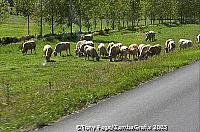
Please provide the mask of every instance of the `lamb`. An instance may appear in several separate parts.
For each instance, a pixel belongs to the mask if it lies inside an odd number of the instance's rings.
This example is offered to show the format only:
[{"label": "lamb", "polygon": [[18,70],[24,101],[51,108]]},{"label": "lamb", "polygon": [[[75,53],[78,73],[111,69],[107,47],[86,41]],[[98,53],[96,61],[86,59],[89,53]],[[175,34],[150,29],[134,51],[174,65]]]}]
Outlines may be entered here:
[{"label": "lamb", "polygon": [[147,52],[147,56],[151,56],[158,55],[161,53],[161,47],[158,43],[157,45],[151,46],[150,47],[148,51]]},{"label": "lamb", "polygon": [[153,42],[154,40],[155,42],[155,34],[157,34],[153,31],[150,31],[146,33],[146,37],[145,40],[148,41],[148,40]]},{"label": "lamb", "polygon": [[100,43],[98,47],[98,50],[101,58],[101,54],[103,57],[108,56],[108,55],[105,45],[102,43]]},{"label": "lamb", "polygon": [[88,61],[90,56],[91,58],[92,56],[93,62],[95,57],[97,62],[98,61],[99,61],[100,58],[95,48],[91,46],[87,45],[86,45],[84,49],[85,61],[88,56]]},{"label": "lamb", "polygon": [[150,47],[150,45],[140,44],[138,48],[139,50],[139,59],[147,59],[148,56],[147,53]]},{"label": "lamb", "polygon": [[174,51],[176,47],[175,43],[172,39],[168,39],[165,44],[165,48],[166,52],[167,53],[171,51]]},{"label": "lamb", "polygon": [[119,45],[114,44],[110,49],[109,52],[109,56],[110,62],[112,62],[113,57],[115,62],[116,60],[116,59],[118,56],[120,52],[120,48]]},{"label": "lamb", "polygon": [[127,60],[128,48],[127,46],[121,46],[120,51],[120,57],[123,61],[123,59]]},{"label": "lamb", "polygon": [[28,50],[31,50],[31,54],[32,54],[32,50],[33,48],[35,52],[36,46],[36,45],[35,41],[28,41],[24,43],[23,44],[21,48],[22,53],[26,53],[27,55]]},{"label": "lamb", "polygon": [[[61,42],[57,44],[55,48],[54,55],[55,56],[57,56],[57,52],[58,54],[59,52],[61,57],[61,52],[64,51],[66,51],[67,55],[72,55],[71,54],[70,47],[70,43],[68,42]],[[69,53],[70,54],[68,54],[68,53]]]},{"label": "lamb", "polygon": [[197,37],[197,41],[200,45],[200,33]]},{"label": "lamb", "polygon": [[52,47],[49,45],[45,45],[43,49],[44,55],[46,59],[47,62],[51,61],[50,60],[51,54],[52,56],[53,51]]},{"label": "lamb", "polygon": [[132,54],[133,58],[138,57],[139,53],[138,45],[136,44],[131,44],[128,49],[129,58],[130,60]]},{"label": "lamb", "polygon": [[183,49],[187,48],[192,47],[192,41],[190,40],[185,39],[181,39],[179,40],[180,48],[181,49]]}]

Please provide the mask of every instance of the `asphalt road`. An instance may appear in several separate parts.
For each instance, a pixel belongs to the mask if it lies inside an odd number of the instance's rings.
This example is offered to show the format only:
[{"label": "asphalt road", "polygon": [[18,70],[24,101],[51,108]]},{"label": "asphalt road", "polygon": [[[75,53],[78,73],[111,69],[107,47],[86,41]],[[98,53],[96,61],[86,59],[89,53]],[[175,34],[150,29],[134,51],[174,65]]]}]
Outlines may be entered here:
[{"label": "asphalt road", "polygon": [[[84,132],[85,124],[87,126],[87,130],[85,132],[94,132],[95,127],[93,128],[88,126],[96,126],[96,130],[98,129],[105,130],[106,126],[113,125],[124,126],[129,125],[131,130],[131,126],[134,126],[135,130],[139,130],[138,126],[146,130],[147,130],[145,126],[151,126],[152,131],[156,129],[156,128],[164,131],[168,129],[169,132],[200,132],[200,66],[200,60],[198,62],[180,69],[158,78],[141,85],[137,88],[133,90],[124,93],[90,107],[76,114],[71,115],[58,122],[51,125],[38,130],[37,132],[77,132],[76,125],[84,125],[82,126],[78,126],[79,130],[82,128],[82,132]],[[92,131],[87,131],[89,129]]]}]

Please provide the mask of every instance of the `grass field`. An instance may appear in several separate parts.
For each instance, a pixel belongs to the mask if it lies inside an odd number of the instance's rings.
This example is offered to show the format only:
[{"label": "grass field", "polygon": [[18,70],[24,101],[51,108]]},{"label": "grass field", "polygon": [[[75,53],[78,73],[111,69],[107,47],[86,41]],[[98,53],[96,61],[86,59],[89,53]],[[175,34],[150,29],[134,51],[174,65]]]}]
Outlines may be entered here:
[{"label": "grass field", "polygon": [[90,104],[128,90],[132,89],[141,83],[187,64],[189,64],[196,60],[200,59],[200,48],[196,41],[196,37],[200,32],[200,25],[186,25],[182,26],[169,28],[164,26],[150,27],[144,30],[154,30],[157,34],[157,42],[144,42],[144,33],[140,32],[134,32],[126,30],[112,32],[108,35],[104,36],[95,36],[94,41],[97,48],[97,43],[102,42],[106,43],[110,41],[121,42],[125,45],[135,43],[139,44],[143,43],[147,44],[160,44],[164,47],[165,40],[172,37],[176,42],[181,38],[186,38],[191,39],[194,43],[194,47],[189,49],[183,50],[176,49],[176,52],[167,54],[162,52],[160,56],[156,56],[144,61],[110,62],[101,58],[100,62],[86,61],[82,58],[75,57],[75,43],[72,43],[72,56],[61,56],[51,58],[56,61],[43,66],[44,60],[42,50],[44,45],[49,43],[54,47],[57,41],[51,42],[51,43],[41,40],[37,42],[37,53],[23,56],[19,50],[20,43],[0,47],[0,127],[0,131],[22,131],[31,130],[36,127],[39,127],[56,120],[63,116],[74,112],[86,107]]}]

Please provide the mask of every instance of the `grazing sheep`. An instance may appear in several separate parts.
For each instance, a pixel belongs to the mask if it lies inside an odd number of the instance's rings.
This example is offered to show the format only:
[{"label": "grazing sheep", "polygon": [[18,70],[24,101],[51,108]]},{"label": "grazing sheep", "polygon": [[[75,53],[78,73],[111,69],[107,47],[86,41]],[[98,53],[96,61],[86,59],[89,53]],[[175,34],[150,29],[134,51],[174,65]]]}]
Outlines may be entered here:
[{"label": "grazing sheep", "polygon": [[52,56],[53,51],[52,47],[49,45],[45,45],[43,49],[44,55],[46,59],[47,62],[51,61],[50,60],[51,54]]},{"label": "grazing sheep", "polygon": [[110,44],[109,42],[107,49],[109,53],[110,49],[114,44],[113,42],[112,42]]},{"label": "grazing sheep", "polygon": [[128,49],[129,59],[130,59],[132,54],[133,58],[133,60],[136,56],[138,59],[139,52],[138,45],[136,44],[131,44]]},{"label": "grazing sheep", "polygon": [[102,43],[100,43],[98,47],[98,49],[100,57],[101,57],[102,54],[103,57],[108,56],[108,55],[105,45]]},{"label": "grazing sheep", "polygon": [[197,37],[197,41],[200,45],[200,33]]},{"label": "grazing sheep", "polygon": [[188,48],[193,46],[192,41],[190,40],[185,39],[181,39],[179,40],[180,48],[181,49],[183,49]]},{"label": "grazing sheep", "polygon": [[153,42],[154,40],[155,42],[155,34],[157,34],[153,31],[150,31],[146,33],[146,37],[145,40],[148,41],[148,40]]},{"label": "grazing sheep", "polygon": [[166,52],[167,53],[171,51],[174,51],[176,47],[175,43],[172,39],[168,39],[165,44],[165,48]]},{"label": "grazing sheep", "polygon": [[92,34],[88,34],[86,35],[82,35],[80,39],[81,40],[92,41],[93,39],[93,35]]},{"label": "grazing sheep", "polygon": [[151,46],[150,47],[148,51],[147,52],[147,56],[151,56],[158,55],[161,53],[161,47],[158,43],[157,45]]},{"label": "grazing sheep", "polygon": [[[57,44],[55,48],[54,55],[55,56],[57,56],[57,52],[58,54],[59,52],[61,57],[61,53],[62,51],[66,51],[66,53],[67,55],[71,55],[70,47],[70,43],[68,42],[61,42]],[[69,54],[68,53],[69,51]]]},{"label": "grazing sheep", "polygon": [[87,45],[94,47],[94,43],[91,41],[85,41],[85,42],[81,44],[80,49],[78,55],[79,53],[79,57],[84,55],[84,47]]},{"label": "grazing sheep", "polygon": [[138,46],[139,52],[139,59],[143,60],[141,59],[147,59],[148,56],[147,53],[150,47],[150,45],[141,44]]},{"label": "grazing sheep", "polygon": [[35,36],[26,35],[21,37],[21,41],[25,42],[26,41],[31,39]]},{"label": "grazing sheep", "polygon": [[112,63],[112,61],[113,57],[115,62],[120,52],[120,47],[117,45],[115,44],[110,48],[109,53],[109,58]]},{"label": "grazing sheep", "polygon": [[82,45],[87,41],[85,40],[81,41],[78,41],[76,45],[76,52],[75,50],[76,54],[77,55],[80,57],[81,56],[80,52],[81,46]]},{"label": "grazing sheep", "polygon": [[123,44],[121,43],[117,43],[115,44],[121,48]]},{"label": "grazing sheep", "polygon": [[31,50],[31,54],[32,54],[32,50],[33,48],[35,52],[36,45],[35,41],[28,41],[24,43],[23,44],[21,48],[22,53],[26,53],[27,55],[28,50]]},{"label": "grazing sheep", "polygon": [[128,48],[127,46],[121,46],[120,49],[120,57],[123,61],[123,59],[127,60]]},{"label": "grazing sheep", "polygon": [[87,45],[86,45],[84,49],[85,61],[88,56],[88,61],[90,56],[91,58],[92,56],[93,62],[95,57],[97,62],[98,61],[99,61],[100,58],[95,48],[91,46]]}]

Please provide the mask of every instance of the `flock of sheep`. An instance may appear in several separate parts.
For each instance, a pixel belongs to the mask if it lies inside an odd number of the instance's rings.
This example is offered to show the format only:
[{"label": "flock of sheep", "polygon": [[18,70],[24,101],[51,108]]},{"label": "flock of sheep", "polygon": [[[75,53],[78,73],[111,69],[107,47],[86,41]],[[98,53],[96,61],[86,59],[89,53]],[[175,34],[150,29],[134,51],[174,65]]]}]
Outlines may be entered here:
[{"label": "flock of sheep", "polygon": [[[111,61],[124,60],[128,60],[128,55],[130,60],[132,55],[132,59],[137,59],[141,60],[146,59],[151,56],[158,55],[160,54],[162,49],[160,45],[159,44],[155,45],[148,45],[142,44],[138,45],[136,44],[132,44],[129,46],[125,46],[121,43],[112,43],[114,42],[109,43],[107,47],[102,43],[99,44],[97,50],[96,49],[92,40],[92,35],[89,35],[90,37],[87,36],[87,39],[78,41],[76,45],[76,55],[80,57],[83,56],[85,57],[85,60],[90,57],[94,60],[95,57],[98,62],[101,56],[102,57],[107,58]],[[67,55],[71,55],[70,44],[69,42],[61,42],[56,45],[56,46],[54,50],[53,49],[50,45],[45,45],[43,49],[43,51],[46,61],[49,62],[52,54],[56,57],[59,52],[60,56],[62,51],[66,51]],[[36,42],[31,40],[24,43],[23,44],[21,48],[22,53],[27,53],[29,49],[30,51],[31,49],[31,54],[33,49],[35,50],[36,46]],[[175,41],[171,40],[173,39],[168,39],[165,44],[165,49],[166,53],[170,52],[175,50],[176,46]],[[179,43],[180,49],[188,48],[193,46],[192,41],[190,40],[184,39],[180,39],[178,43]],[[150,31],[146,33],[146,37],[145,40],[154,41],[155,41],[155,33],[154,31]],[[197,40],[199,44],[200,42],[200,33],[197,37]]]}]

